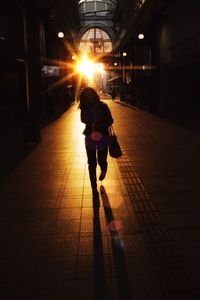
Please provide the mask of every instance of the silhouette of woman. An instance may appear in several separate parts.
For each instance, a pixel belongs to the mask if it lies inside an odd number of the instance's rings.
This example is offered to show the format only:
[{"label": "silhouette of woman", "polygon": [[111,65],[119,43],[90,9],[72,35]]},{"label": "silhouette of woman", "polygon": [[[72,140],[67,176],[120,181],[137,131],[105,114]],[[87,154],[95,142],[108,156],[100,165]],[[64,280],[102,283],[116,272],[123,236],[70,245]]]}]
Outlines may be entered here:
[{"label": "silhouette of woman", "polygon": [[97,93],[94,89],[90,87],[86,87],[80,94],[80,102],[79,107],[81,111],[81,122],[86,124],[83,134],[85,135],[85,142],[86,150],[88,161],[88,166],[91,185],[93,193],[93,197],[98,197],[97,182],[96,172],[97,162],[100,167],[101,171],[99,178],[100,181],[104,179],[106,175],[107,169],[107,157],[108,153],[109,133],[109,126],[113,123],[113,119],[110,110],[107,105],[107,104],[101,101]]}]

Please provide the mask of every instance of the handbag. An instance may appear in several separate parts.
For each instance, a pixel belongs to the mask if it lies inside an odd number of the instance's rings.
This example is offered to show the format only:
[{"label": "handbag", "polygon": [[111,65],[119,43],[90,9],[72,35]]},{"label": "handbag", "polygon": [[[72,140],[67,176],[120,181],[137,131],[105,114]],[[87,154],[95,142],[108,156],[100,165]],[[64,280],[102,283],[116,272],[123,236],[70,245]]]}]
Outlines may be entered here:
[{"label": "handbag", "polygon": [[114,158],[118,158],[122,156],[122,151],[116,135],[112,126],[110,126],[109,131],[109,152],[110,156]]}]

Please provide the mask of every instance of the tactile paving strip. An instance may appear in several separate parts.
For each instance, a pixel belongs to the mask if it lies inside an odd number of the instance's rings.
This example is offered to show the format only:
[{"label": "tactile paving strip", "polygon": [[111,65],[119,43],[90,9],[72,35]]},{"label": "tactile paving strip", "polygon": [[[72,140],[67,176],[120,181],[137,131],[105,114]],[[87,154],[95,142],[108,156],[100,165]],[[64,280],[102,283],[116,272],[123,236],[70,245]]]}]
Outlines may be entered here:
[{"label": "tactile paving strip", "polygon": [[128,193],[129,198],[133,206],[138,223],[139,222],[144,239],[158,280],[161,291],[163,293],[164,299],[171,300],[176,299],[192,299],[190,300],[200,299],[200,294],[196,280],[184,260],[184,258],[177,246],[171,237],[160,215],[140,179],[133,165],[130,161],[123,148],[123,156],[117,160],[119,167],[126,189],[126,194]]}]

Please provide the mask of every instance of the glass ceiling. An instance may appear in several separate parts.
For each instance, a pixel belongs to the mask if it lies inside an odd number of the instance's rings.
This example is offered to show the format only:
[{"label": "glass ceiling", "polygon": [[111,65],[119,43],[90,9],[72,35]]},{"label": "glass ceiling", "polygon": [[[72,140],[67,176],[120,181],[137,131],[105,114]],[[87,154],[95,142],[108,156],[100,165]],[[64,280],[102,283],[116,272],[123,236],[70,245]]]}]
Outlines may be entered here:
[{"label": "glass ceiling", "polygon": [[116,0],[80,0],[78,3],[79,8],[79,12],[82,17],[85,16],[85,17],[90,16],[98,16],[100,17],[112,15],[113,12],[116,6]]},{"label": "glass ceiling", "polygon": [[[115,4],[116,5],[117,4],[117,0],[97,0],[95,1],[102,2],[106,2],[111,4]],[[81,0],[77,2],[79,3],[77,4],[80,4],[84,2],[92,2],[95,0]]]}]

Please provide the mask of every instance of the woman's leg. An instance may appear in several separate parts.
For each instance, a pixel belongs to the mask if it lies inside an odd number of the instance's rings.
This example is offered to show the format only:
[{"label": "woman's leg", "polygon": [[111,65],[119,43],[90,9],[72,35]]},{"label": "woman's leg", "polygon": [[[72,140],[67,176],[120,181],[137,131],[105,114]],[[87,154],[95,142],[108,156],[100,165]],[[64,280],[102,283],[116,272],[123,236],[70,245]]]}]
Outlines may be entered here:
[{"label": "woman's leg", "polygon": [[108,148],[109,147],[104,148],[106,149],[98,150],[97,154],[98,156],[97,160],[98,158],[98,163],[101,169],[101,173],[99,179],[99,180],[103,180],[105,177],[107,170],[107,164],[108,166],[107,162]]},{"label": "woman's leg", "polygon": [[88,160],[88,167],[90,180],[92,188],[92,189],[96,189],[97,185],[96,171],[97,161],[96,154],[96,150],[88,148],[89,147],[86,147],[86,151]]}]

